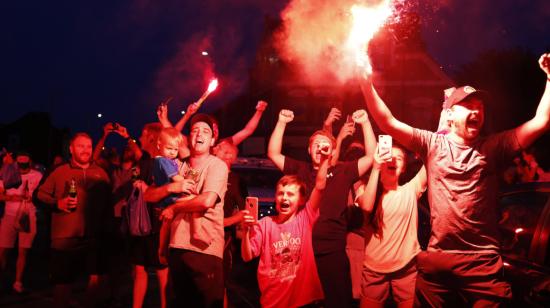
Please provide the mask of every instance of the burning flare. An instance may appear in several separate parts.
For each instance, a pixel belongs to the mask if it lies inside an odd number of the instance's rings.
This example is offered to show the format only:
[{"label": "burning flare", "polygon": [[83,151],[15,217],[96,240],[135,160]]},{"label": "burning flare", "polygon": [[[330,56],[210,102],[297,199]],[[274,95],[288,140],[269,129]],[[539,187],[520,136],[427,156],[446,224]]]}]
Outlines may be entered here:
[{"label": "burning flare", "polygon": [[368,45],[371,40],[378,31],[384,24],[389,17],[393,14],[392,0],[381,0],[378,4],[370,6],[360,5],[353,5],[351,8],[351,12],[353,20],[352,24],[352,28],[345,46],[354,57],[357,65],[365,69],[368,74],[372,74],[372,67],[367,53],[368,49]]},{"label": "burning flare", "polygon": [[203,94],[200,99],[195,103],[200,107],[202,104],[211,93],[217,89],[218,85],[218,79],[216,78],[212,80],[211,80],[207,89]]},{"label": "burning flare", "polygon": [[276,36],[275,45],[281,58],[297,67],[296,71],[303,80],[312,85],[322,85],[335,82],[343,84],[356,77],[358,66],[362,67],[365,71],[371,67],[366,52],[369,42],[389,18],[396,18],[404,0],[291,0],[281,14],[283,26]]}]

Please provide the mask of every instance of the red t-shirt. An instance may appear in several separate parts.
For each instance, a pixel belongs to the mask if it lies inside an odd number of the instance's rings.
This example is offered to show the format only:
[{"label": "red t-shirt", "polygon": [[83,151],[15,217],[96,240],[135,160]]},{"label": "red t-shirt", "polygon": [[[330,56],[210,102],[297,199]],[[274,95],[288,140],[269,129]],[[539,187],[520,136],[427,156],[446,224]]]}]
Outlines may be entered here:
[{"label": "red t-shirt", "polygon": [[311,240],[311,232],[313,223],[318,216],[318,211],[313,211],[308,203],[305,207],[299,209],[295,216],[283,224],[275,223],[271,217],[266,217],[260,220],[258,224],[253,227],[250,234],[251,250],[255,257],[260,256],[257,276],[261,294],[260,300],[262,307],[299,307],[323,298],[322,288],[318,277],[313,252]]}]

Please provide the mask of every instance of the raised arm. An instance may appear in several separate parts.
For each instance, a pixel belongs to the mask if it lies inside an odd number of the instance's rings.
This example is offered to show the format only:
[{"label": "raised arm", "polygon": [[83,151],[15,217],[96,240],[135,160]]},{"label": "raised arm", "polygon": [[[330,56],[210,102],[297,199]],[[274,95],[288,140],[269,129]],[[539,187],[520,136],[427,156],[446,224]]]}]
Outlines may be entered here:
[{"label": "raised arm", "polygon": [[372,83],[372,75],[364,75],[361,81],[361,87],[369,112],[376,122],[381,130],[385,132],[404,145],[408,147],[410,141],[413,135],[413,128],[405,123],[401,122],[395,118],[384,102],[377,93]]},{"label": "raised arm", "polygon": [[284,132],[286,128],[287,123],[291,122],[294,118],[294,113],[290,110],[282,109],[279,114],[278,120],[269,141],[267,155],[280,170],[284,170],[284,165],[285,157],[282,153],[282,143]]},{"label": "raised arm", "polygon": [[103,133],[99,140],[98,141],[94,149],[92,158],[95,162],[100,156],[102,151],[107,137],[114,129],[113,123],[109,122],[103,126]]},{"label": "raised arm", "polygon": [[427,185],[427,174],[425,166],[423,165],[416,175],[414,179],[417,183],[417,199],[420,198],[423,193],[426,189]]},{"label": "raised arm", "polygon": [[157,117],[159,121],[164,128],[171,127],[173,127],[172,123],[169,121],[168,116],[168,102],[172,100],[172,98],[169,98],[160,103],[160,104],[157,109],[156,114],[157,112]]},{"label": "raised arm", "polygon": [[331,159],[331,165],[334,166],[338,162],[340,153],[341,151],[341,145],[343,141],[344,140],[348,137],[353,135],[355,131],[354,123],[352,122],[346,122],[341,128],[338,135],[336,139],[336,145],[333,153],[334,153]]},{"label": "raised arm", "polygon": [[357,110],[352,114],[352,119],[361,126],[364,138],[365,155],[358,160],[358,172],[359,176],[361,176],[370,169],[373,163],[373,156],[376,149],[376,138],[372,129],[371,123],[369,121],[367,112],[364,110]]},{"label": "raised arm", "polygon": [[357,202],[361,209],[369,214],[372,213],[374,207],[380,174],[380,167],[382,162],[375,149],[373,161],[372,168],[368,181],[364,188],[363,193],[357,197]]},{"label": "raised arm", "polygon": [[190,118],[197,112],[200,107],[197,103],[193,103],[189,105],[186,112],[182,117],[176,124],[175,126],[174,126],[177,130],[182,131],[185,125]]},{"label": "raised arm", "polygon": [[539,137],[547,131],[550,127],[550,53],[546,53],[540,57],[539,62],[540,67],[546,75],[546,84],[544,93],[538,106],[534,117],[514,130],[518,141],[522,148],[527,148]]},{"label": "raised arm", "polygon": [[247,138],[253,134],[258,125],[263,113],[267,107],[268,103],[264,101],[260,100],[256,106],[256,110],[254,114],[243,129],[231,136],[233,144],[236,146],[243,142]]},{"label": "raised arm", "polygon": [[331,162],[331,158],[330,153],[325,153],[321,152],[321,161],[316,177],[315,186],[310,196],[309,203],[312,210],[316,211],[319,207],[320,202],[322,194],[326,187],[326,182],[328,170]]},{"label": "raised arm", "polygon": [[246,215],[244,219],[243,228],[244,228],[244,232],[243,237],[241,243],[241,254],[242,258],[246,263],[254,258],[254,256],[252,252],[250,239],[252,226],[256,223],[252,217],[253,216],[247,215]]},{"label": "raised arm", "polygon": [[338,109],[333,107],[330,111],[325,120],[323,124],[323,130],[325,130],[331,133],[331,135],[333,131],[332,127],[333,123],[341,118],[341,111]]}]

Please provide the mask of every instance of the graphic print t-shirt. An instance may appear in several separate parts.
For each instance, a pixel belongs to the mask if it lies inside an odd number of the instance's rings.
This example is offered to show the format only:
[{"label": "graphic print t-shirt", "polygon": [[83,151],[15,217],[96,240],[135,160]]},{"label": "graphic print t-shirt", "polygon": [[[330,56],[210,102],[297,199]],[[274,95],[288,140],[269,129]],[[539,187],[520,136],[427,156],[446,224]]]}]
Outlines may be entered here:
[{"label": "graphic print t-shirt", "polygon": [[307,205],[298,211],[295,217],[283,224],[278,224],[270,217],[263,218],[251,231],[251,249],[254,256],[261,256],[258,268],[258,280],[261,293],[261,307],[296,307],[305,305],[323,297],[322,291],[315,264],[311,240],[311,231],[313,223],[318,216],[318,211],[314,211]]}]

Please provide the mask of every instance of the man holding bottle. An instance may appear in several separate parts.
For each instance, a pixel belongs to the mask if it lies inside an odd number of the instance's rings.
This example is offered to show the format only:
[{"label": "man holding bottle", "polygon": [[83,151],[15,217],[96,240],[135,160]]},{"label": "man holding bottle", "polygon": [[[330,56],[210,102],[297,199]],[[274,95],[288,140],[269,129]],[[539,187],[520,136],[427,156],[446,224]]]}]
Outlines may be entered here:
[{"label": "man holding bottle", "polygon": [[[89,135],[85,133],[77,133],[71,140],[70,145],[71,161],[55,169],[45,180],[39,188],[37,197],[43,202],[51,206],[52,214],[51,225],[51,278],[54,285],[54,305],[59,308],[68,306],[72,283],[82,274],[87,274],[89,278],[87,297],[90,303],[97,298],[96,293],[100,275],[106,272],[106,258],[105,244],[108,235],[113,226],[113,209],[110,200],[111,190],[108,176],[105,171],[92,162],[92,141]],[[74,196],[74,186],[76,186],[76,196]]]}]

